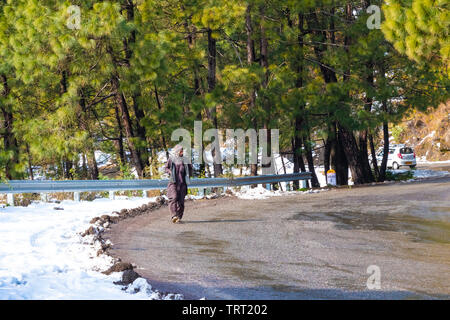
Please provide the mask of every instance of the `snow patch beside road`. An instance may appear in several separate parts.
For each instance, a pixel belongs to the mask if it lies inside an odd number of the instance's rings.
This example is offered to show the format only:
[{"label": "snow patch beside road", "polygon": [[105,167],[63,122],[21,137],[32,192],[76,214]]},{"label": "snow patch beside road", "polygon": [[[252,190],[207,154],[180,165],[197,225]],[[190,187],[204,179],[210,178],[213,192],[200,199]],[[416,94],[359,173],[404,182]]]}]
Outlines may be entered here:
[{"label": "snow patch beside road", "polygon": [[89,228],[91,219],[103,215],[108,215],[112,212],[119,209],[130,209],[148,203],[150,199],[142,198],[135,198],[117,200],[100,199],[90,202],[84,202],[64,201],[57,205],[65,210],[54,210],[55,203],[34,203],[27,207],[12,207],[0,208],[0,299],[141,299],[181,298],[175,295],[163,297],[160,293],[154,291],[144,278],[138,278],[125,290],[112,282],[121,280],[122,273],[116,272],[108,276],[99,272],[107,269],[113,264],[113,258],[103,254],[97,256],[98,244],[90,237],[81,237],[80,233]]},{"label": "snow patch beside road", "polygon": [[430,161],[426,160],[426,157],[419,157],[421,158],[417,158],[417,163],[420,164],[438,165],[443,164],[450,164],[450,160],[440,161]]},{"label": "snow patch beside road", "polygon": [[259,185],[255,188],[247,187],[243,187],[238,191],[233,191],[234,195],[241,199],[250,199],[254,200],[259,199],[264,199],[275,196],[295,195],[302,194],[316,193],[330,190],[328,189],[314,189],[316,190],[311,189],[306,191],[285,191],[277,190],[273,191],[266,189],[263,186]]},{"label": "snow patch beside road", "polygon": [[439,171],[427,169],[421,170],[413,170],[400,169],[396,170],[388,170],[394,174],[398,174],[405,173],[409,171],[413,172],[414,179],[409,179],[412,180],[426,178],[437,178],[441,177],[450,176],[450,172],[446,171]]}]

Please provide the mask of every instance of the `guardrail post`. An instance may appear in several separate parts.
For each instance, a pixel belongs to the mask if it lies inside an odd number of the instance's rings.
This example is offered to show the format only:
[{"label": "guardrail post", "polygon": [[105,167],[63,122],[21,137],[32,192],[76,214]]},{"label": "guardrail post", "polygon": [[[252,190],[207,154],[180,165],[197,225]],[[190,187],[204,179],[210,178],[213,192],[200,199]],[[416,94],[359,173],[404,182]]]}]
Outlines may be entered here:
[{"label": "guardrail post", "polygon": [[80,201],[80,193],[78,192],[74,192],[74,201],[78,201],[76,202]]},{"label": "guardrail post", "polygon": [[48,201],[47,193],[40,193],[40,197],[41,201],[45,202],[49,202]]},{"label": "guardrail post", "polygon": [[111,200],[115,200],[115,192],[113,191],[109,191],[109,199]]},{"label": "guardrail post", "polygon": [[14,207],[14,194],[12,193],[8,193],[7,196],[7,204],[12,207]]},{"label": "guardrail post", "polygon": [[291,182],[287,181],[289,182],[286,182],[285,187],[286,191],[291,191]]}]

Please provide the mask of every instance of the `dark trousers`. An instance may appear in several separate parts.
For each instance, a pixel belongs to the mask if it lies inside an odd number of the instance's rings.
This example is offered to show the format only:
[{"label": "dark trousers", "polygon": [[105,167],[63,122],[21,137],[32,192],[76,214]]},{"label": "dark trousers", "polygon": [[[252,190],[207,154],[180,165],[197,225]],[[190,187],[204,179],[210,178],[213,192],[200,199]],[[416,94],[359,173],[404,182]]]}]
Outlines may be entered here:
[{"label": "dark trousers", "polygon": [[187,185],[184,183],[180,184],[170,183],[169,184],[167,188],[167,194],[169,201],[169,208],[172,215],[172,216],[176,216],[181,219],[183,217],[184,209],[184,200],[187,193]]}]

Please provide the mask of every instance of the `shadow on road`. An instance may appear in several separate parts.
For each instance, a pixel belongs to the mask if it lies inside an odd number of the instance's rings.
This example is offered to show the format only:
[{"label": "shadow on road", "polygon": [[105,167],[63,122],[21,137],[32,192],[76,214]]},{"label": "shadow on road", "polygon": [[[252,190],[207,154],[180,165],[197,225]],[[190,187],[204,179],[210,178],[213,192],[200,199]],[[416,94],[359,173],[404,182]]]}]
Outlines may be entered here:
[{"label": "shadow on road", "polygon": [[[110,251],[111,255],[136,264],[138,273],[147,278],[152,286],[162,292],[184,293],[186,299],[281,299],[285,300],[302,299],[450,299],[448,287],[449,245],[450,219],[449,177],[406,183],[395,183],[336,190],[314,194],[303,194],[250,201],[232,197],[212,200],[187,202],[185,221],[182,225],[172,226],[167,208],[113,225],[106,235],[114,244]],[[370,290],[365,286],[369,276],[366,271],[369,265],[379,266],[382,271],[381,290]]]},{"label": "shadow on road", "polygon": [[249,287],[231,287],[217,286],[213,288],[203,286],[191,283],[179,283],[175,286],[171,283],[159,281],[149,280],[151,285],[164,293],[175,292],[179,292],[184,293],[184,299],[200,299],[205,297],[209,300],[236,299],[269,300],[309,300],[346,299],[397,300],[424,299],[437,299],[446,300],[450,299],[450,295],[443,294],[433,295],[417,293],[406,290],[369,290],[353,291],[341,289],[314,289],[297,286],[287,286],[281,285]]}]

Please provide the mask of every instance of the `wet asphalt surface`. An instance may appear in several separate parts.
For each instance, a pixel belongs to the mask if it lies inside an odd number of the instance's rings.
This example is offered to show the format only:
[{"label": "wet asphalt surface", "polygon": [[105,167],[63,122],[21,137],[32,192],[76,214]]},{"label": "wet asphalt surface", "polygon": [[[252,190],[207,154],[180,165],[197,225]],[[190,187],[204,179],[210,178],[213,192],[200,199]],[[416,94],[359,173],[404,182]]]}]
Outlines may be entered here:
[{"label": "wet asphalt surface", "polygon": [[[329,299],[450,299],[450,177],[420,180],[421,181],[339,189],[313,194],[292,195],[261,200],[243,200],[232,197],[210,200],[187,201],[183,224],[172,225],[167,207],[149,214],[125,220],[115,225],[104,235],[114,243],[110,254],[138,265],[136,271],[148,279],[154,288],[164,292],[178,292],[191,299]],[[366,283],[371,275],[366,271],[372,264],[380,269],[380,289],[369,290]]]}]

